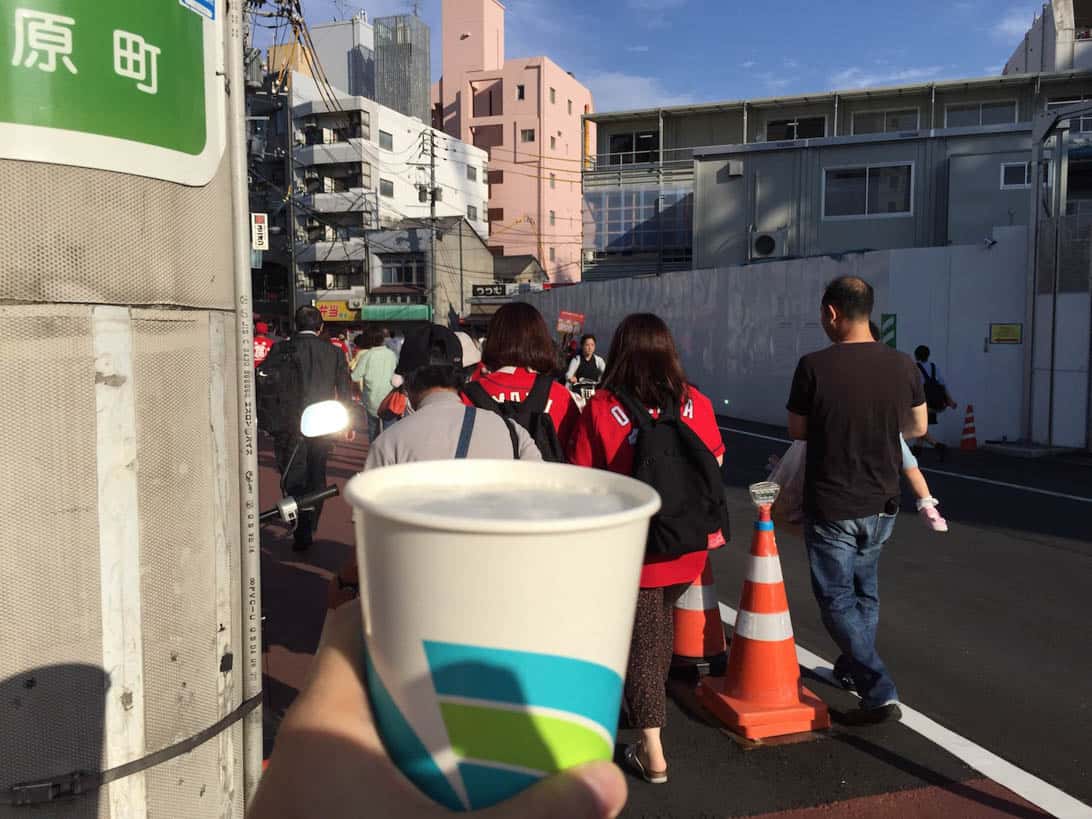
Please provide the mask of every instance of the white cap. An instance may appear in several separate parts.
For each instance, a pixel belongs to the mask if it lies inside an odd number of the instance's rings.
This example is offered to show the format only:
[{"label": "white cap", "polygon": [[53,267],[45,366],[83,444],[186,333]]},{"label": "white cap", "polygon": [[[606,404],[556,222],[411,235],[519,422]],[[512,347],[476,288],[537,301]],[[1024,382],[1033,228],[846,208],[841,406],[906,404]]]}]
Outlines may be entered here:
[{"label": "white cap", "polygon": [[458,339],[462,348],[462,363],[464,368],[475,366],[481,361],[481,350],[471,336],[465,332],[459,331],[454,333]]}]

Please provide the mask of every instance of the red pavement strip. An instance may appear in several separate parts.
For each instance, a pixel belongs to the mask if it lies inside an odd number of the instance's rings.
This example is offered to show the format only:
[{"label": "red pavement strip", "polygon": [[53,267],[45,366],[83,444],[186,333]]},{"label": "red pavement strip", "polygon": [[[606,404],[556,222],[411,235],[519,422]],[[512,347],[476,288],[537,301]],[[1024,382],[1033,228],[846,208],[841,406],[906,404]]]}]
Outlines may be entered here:
[{"label": "red pavement strip", "polygon": [[[275,524],[262,531],[262,594],[265,617],[263,663],[265,692],[266,730],[274,729],[306,678],[325,615],[327,586],[334,573],[353,551],[352,519],[345,501],[339,497],[327,502],[313,546],[305,552],[293,552],[290,532]],[[940,819],[990,817],[1030,817],[1049,815],[989,779],[977,779],[942,787],[928,787],[869,796],[812,807],[759,815],[764,819],[822,819],[826,817],[897,817],[901,819]],[[329,462],[328,478],[340,487],[363,467],[368,446],[363,439],[338,444]],[[271,508],[279,497],[279,476],[275,468],[269,439],[263,437],[259,453],[259,495],[262,509]]]},{"label": "red pavement strip", "polygon": [[758,815],[751,819],[824,819],[829,816],[844,819],[882,817],[897,817],[901,819],[974,819],[992,817],[1033,817],[1049,815],[989,779],[975,779],[943,787],[930,787],[906,790],[835,802],[820,806]]}]

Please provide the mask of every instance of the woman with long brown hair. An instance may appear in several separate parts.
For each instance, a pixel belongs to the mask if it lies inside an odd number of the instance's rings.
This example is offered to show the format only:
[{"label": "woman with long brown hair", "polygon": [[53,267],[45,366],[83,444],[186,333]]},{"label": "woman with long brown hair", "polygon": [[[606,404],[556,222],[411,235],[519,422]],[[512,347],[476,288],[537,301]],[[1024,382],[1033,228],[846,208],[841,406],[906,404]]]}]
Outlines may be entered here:
[{"label": "woman with long brown hair", "polygon": [[[672,335],[663,320],[651,313],[626,316],[614,333],[602,384],[581,415],[570,450],[570,463],[599,468],[628,475],[633,472],[635,429],[619,396],[623,393],[647,409],[654,419],[666,408],[675,408],[681,421],[692,429],[719,462],[723,460],[724,449],[710,400],[687,382]],[[667,782],[667,766],[660,732],[666,721],[666,683],[673,647],[673,609],[678,599],[703,570],[708,555],[704,548],[677,556],[647,554],[640,581],[640,588],[623,698],[623,717],[628,727],[641,729],[642,740],[626,749],[627,764],[646,781],[657,785]]]},{"label": "woman with long brown hair", "polygon": [[[472,380],[477,381],[495,401],[525,401],[539,377],[551,381],[546,409],[554,424],[558,440],[564,450],[568,448],[580,411],[573,400],[571,393],[551,377],[556,366],[556,351],[547,326],[540,312],[532,304],[512,302],[501,306],[491,319],[482,351],[483,369],[473,376]],[[464,402],[470,404],[470,400],[464,397]]]}]

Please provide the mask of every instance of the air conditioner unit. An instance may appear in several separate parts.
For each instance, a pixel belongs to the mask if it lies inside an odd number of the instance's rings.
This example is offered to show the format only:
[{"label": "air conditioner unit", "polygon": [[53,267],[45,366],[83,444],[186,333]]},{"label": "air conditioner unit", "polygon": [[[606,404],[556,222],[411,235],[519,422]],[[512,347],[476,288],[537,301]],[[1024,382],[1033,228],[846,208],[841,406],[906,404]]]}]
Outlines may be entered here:
[{"label": "air conditioner unit", "polygon": [[302,127],[307,128],[312,128],[317,127],[317,118],[314,116],[308,116],[302,119]]},{"label": "air conditioner unit", "polygon": [[781,258],[788,256],[788,228],[784,227],[770,231],[751,230],[748,258],[754,260]]},{"label": "air conditioner unit", "polygon": [[351,298],[347,300],[347,305],[350,310],[355,310],[362,309],[365,302],[364,298]]}]

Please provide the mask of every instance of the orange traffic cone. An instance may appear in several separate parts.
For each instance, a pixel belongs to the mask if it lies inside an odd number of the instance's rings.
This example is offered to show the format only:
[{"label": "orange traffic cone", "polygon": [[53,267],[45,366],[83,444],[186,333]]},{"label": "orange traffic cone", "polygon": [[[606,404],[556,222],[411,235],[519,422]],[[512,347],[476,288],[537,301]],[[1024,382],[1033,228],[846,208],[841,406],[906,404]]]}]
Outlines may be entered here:
[{"label": "orange traffic cone", "polygon": [[704,706],[733,731],[749,739],[758,739],[831,727],[826,704],[801,685],[790,618],[769,504],[760,506],[751,548],[748,570],[742,594],[725,677],[705,677],[697,693]]},{"label": "orange traffic cone", "polygon": [[704,570],[676,603],[674,614],[674,651],[673,666],[680,667],[702,666],[706,664],[717,665],[723,670],[727,647],[711,566],[707,560]]},{"label": "orange traffic cone", "polygon": [[968,404],[967,409],[967,413],[961,438],[960,449],[966,451],[973,451],[977,450],[977,443],[973,405]]}]

